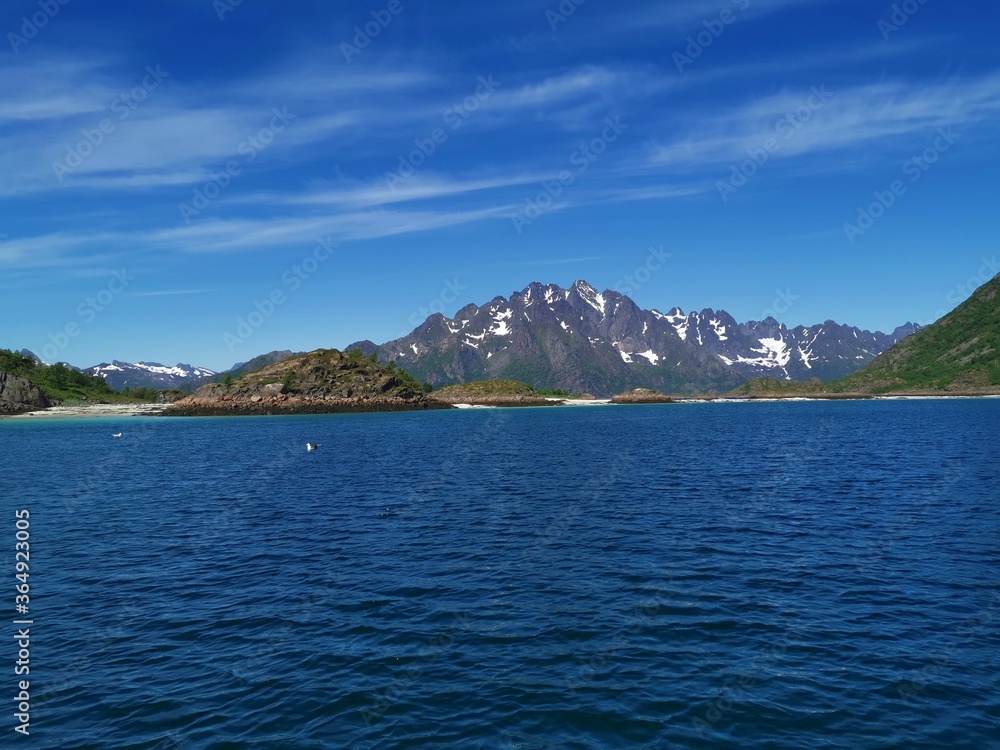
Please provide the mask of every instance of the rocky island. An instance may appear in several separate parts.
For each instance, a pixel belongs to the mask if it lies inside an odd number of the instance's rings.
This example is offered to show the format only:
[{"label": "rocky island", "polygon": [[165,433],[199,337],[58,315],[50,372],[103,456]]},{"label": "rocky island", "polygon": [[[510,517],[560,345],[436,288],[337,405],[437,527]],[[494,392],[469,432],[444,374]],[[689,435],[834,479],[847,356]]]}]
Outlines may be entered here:
[{"label": "rocky island", "polygon": [[227,378],[221,383],[208,384],[164,409],[162,416],[221,416],[423,410],[455,408],[450,404],[428,396],[412,377],[392,363],[384,365],[364,356],[358,351],[344,352],[321,349],[289,358],[235,378]]},{"label": "rocky island", "polygon": [[646,388],[638,388],[616,395],[611,399],[611,403],[616,404],[643,404],[666,403],[674,403],[674,399],[655,390]]},{"label": "rocky island", "polygon": [[433,393],[434,398],[454,405],[497,406],[517,407],[528,406],[550,406],[563,403],[560,398],[549,398],[538,392],[531,386],[525,383],[513,380],[487,380],[446,386]]}]

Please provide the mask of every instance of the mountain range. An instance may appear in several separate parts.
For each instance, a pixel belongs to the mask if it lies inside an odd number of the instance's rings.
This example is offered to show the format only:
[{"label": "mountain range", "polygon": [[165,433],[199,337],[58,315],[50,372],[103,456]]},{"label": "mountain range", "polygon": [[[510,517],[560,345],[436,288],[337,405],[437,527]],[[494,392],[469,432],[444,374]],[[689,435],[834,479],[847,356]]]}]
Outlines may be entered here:
[{"label": "mountain range", "polygon": [[184,389],[191,382],[199,379],[214,376],[215,372],[206,368],[197,367],[187,364],[178,364],[172,367],[153,362],[128,363],[114,359],[112,363],[103,363],[83,370],[85,373],[100,376],[114,389],[145,387],[160,390],[171,390]]},{"label": "mountain range", "polygon": [[[154,362],[129,363],[115,360],[110,364],[104,363],[81,370],[85,373],[100,376],[114,389],[121,390],[126,387],[134,388],[139,387],[160,390],[181,390],[192,391],[203,385],[220,381],[226,374],[236,377],[289,358],[297,354],[289,350],[280,350],[261,355],[246,362],[238,362],[226,371],[216,372],[210,369],[181,363],[171,367]],[[32,353],[26,353],[37,359]]]},{"label": "mountain range", "polygon": [[727,390],[756,377],[772,376],[785,380],[833,380],[852,373],[921,327],[909,322],[890,333],[872,332],[828,321],[815,325],[789,328],[770,316],[762,321],[737,322],[728,312],[709,309],[687,313],[675,307],[667,312],[640,309],[629,297],[612,290],[599,291],[581,279],[565,289],[553,284],[532,283],[507,298],[500,296],[481,306],[469,303],[450,319],[437,312],[406,336],[380,345],[364,340],[350,346],[384,361],[394,360],[417,378],[437,386],[488,379],[520,380],[539,388],[555,388],[601,396],[641,387],[666,391]]},{"label": "mountain range", "polygon": [[[889,333],[867,331],[828,320],[813,326],[788,327],[773,318],[739,323],[723,309],[687,313],[676,307],[665,313],[655,309],[644,310],[618,291],[599,291],[581,279],[565,290],[557,285],[534,282],[507,298],[499,296],[480,306],[468,304],[450,318],[435,313],[404,337],[379,345],[365,339],[349,346],[386,363],[394,361],[418,379],[436,387],[487,379],[507,379],[527,382],[535,387],[606,396],[641,387],[669,392],[726,391],[758,377],[775,377],[782,380],[835,380],[854,372],[921,327],[910,322]],[[154,362],[130,363],[116,360],[82,370],[101,377],[113,388],[138,387],[190,391],[228,376],[236,377],[294,356],[286,349],[265,354],[221,372],[186,364],[167,366]]]}]

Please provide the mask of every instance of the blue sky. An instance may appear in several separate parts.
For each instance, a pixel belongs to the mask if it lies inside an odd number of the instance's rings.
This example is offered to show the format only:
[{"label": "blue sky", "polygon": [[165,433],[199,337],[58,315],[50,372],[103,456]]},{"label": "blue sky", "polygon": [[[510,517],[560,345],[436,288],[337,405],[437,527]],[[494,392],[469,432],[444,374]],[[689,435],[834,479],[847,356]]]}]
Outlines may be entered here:
[{"label": "blue sky", "polygon": [[189,363],[220,369],[268,350],[340,347],[364,337],[380,342],[408,332],[424,315],[508,295],[534,280],[566,286],[581,277],[600,289],[620,287],[644,308],[726,309],[741,321],[771,314],[791,326],[833,320],[872,329],[934,320],[997,271],[1000,88],[999,7],[965,0],[889,3],[807,0],[716,0],[463,3],[188,0],[134,4],[76,0],[15,1],[4,6],[0,125],[0,344],[83,366],[114,359]]}]

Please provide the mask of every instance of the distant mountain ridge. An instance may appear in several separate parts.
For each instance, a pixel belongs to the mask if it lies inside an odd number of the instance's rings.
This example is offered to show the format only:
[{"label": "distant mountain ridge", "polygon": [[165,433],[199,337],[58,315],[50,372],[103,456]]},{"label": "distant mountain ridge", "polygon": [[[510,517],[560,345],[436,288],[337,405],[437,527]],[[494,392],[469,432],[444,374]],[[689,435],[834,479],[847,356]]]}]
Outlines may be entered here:
[{"label": "distant mountain ridge", "polygon": [[687,314],[675,307],[665,314],[657,310],[642,310],[628,297],[611,289],[601,293],[580,279],[568,289],[534,282],[507,298],[500,296],[481,306],[469,303],[449,319],[439,313],[431,316],[407,336],[379,345],[365,340],[352,345],[367,354],[375,352],[381,361],[395,360],[417,378],[437,386],[488,379],[520,380],[539,388],[557,388],[606,396],[644,386],[664,391],[727,390],[756,377],[771,376],[789,380],[833,380],[855,371],[891,346],[920,328],[914,324],[901,325],[891,333],[871,332],[829,321],[814,326],[789,328],[772,318],[739,323],[725,311],[704,310]]},{"label": "distant mountain ridge", "polygon": [[117,360],[87,368],[84,372],[102,377],[113,388],[120,390],[126,387],[143,387],[158,390],[179,390],[192,391],[203,385],[219,381],[227,374],[236,377],[297,355],[289,350],[279,350],[260,355],[246,362],[235,363],[229,370],[217,372],[205,367],[198,367],[181,363],[171,367],[154,362],[129,363]]},{"label": "distant mountain ridge", "polygon": [[187,384],[196,379],[213,376],[215,372],[207,368],[197,367],[187,364],[178,364],[172,367],[153,362],[129,363],[113,359],[112,363],[104,363],[85,369],[84,372],[102,377],[113,389],[120,390],[126,387],[134,388],[141,387],[165,390],[184,389]]}]

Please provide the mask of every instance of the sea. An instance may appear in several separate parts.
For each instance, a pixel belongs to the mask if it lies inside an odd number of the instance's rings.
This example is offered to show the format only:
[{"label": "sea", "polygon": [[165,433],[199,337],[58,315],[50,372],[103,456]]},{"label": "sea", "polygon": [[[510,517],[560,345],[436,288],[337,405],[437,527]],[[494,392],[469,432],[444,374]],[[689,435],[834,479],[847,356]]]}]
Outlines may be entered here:
[{"label": "sea", "polygon": [[14,419],[0,421],[4,638],[0,639],[0,748],[216,748],[1000,748],[1000,398],[839,402],[733,403],[533,408],[273,417]]}]

